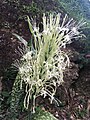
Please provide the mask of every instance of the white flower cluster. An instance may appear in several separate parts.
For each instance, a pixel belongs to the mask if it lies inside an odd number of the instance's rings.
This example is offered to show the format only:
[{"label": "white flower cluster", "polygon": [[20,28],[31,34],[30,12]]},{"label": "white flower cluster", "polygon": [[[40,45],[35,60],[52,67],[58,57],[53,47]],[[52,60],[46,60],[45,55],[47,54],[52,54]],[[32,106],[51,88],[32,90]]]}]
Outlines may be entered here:
[{"label": "white flower cluster", "polygon": [[[52,104],[53,99],[55,101],[56,101],[54,97],[56,91],[57,85],[58,85],[62,84],[63,80],[63,72],[65,69],[67,65],[68,63],[69,65],[69,59],[65,54],[65,53],[63,54],[62,52],[58,54],[52,59],[51,63],[49,63],[46,61],[43,62],[43,68],[42,66],[43,70],[41,71],[40,72],[40,67],[37,65],[39,65],[38,63],[38,59],[35,59],[35,56],[32,56],[32,52],[28,51],[30,52],[28,52],[22,57],[21,62],[21,66],[19,68],[19,74],[21,77],[21,89],[22,87],[23,80],[26,85],[26,93],[27,93],[24,101],[24,105],[27,109],[29,104],[29,99],[33,98],[32,97],[32,93],[33,94],[35,90],[33,89],[36,89],[36,97],[40,95],[43,95],[44,97],[49,96]],[[28,88],[29,86],[29,90]],[[28,99],[28,103],[27,101]]]},{"label": "white flower cluster", "polygon": [[39,32],[39,28],[38,26],[37,28],[35,23],[34,27],[31,25],[29,17],[28,18],[29,27],[34,39],[34,51],[30,50],[22,57],[21,62],[19,69],[19,74],[21,78],[21,88],[23,81],[26,85],[26,95],[24,101],[24,105],[27,109],[28,108],[30,99],[34,98],[33,99],[33,108],[35,105],[35,101],[37,96],[42,95],[44,96],[44,98],[48,95],[50,98],[52,104],[53,99],[56,103],[57,102],[54,97],[57,87],[58,86],[63,82],[63,74],[66,67],[67,65],[68,67],[70,63],[69,60],[68,55],[61,50],[62,47],[66,47],[66,43],[67,44],[71,43],[72,38],[76,38],[80,36],[80,32],[78,30],[84,23],[79,22],[81,23],[76,24],[76,22],[72,19],[67,22],[67,14],[63,19],[61,24],[60,21],[60,14],[58,14],[54,17],[51,13],[49,18],[46,18],[45,13],[43,16],[43,31],[41,32]]}]

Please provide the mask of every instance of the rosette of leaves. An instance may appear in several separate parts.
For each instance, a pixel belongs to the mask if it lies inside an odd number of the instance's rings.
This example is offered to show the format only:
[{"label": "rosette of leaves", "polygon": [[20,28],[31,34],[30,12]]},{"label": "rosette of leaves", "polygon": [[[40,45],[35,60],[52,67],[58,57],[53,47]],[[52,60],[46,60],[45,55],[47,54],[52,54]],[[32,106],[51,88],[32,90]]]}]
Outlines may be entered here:
[{"label": "rosette of leaves", "polygon": [[[39,25],[37,27],[35,22],[34,25],[31,24],[30,19],[27,15],[27,19],[29,24],[30,33],[31,32],[33,37],[33,41],[31,46],[28,46],[28,44],[23,38],[16,34],[14,34],[25,46],[26,53],[23,55],[17,66],[18,66],[19,71],[18,73],[20,84],[20,88],[23,89],[25,88],[26,96],[25,94],[24,103],[24,107],[27,109],[29,109],[30,101],[32,101],[32,110],[33,114],[35,112],[35,108],[36,98],[40,96],[43,96],[44,98],[47,96],[49,96],[51,104],[53,100],[55,102],[58,104],[58,103],[54,96],[55,96],[56,91],[57,87],[58,86],[64,82],[63,78],[63,74],[65,70],[66,67],[69,66],[70,62],[69,61],[68,55],[64,52],[62,50],[63,46],[65,49],[66,45],[66,44],[70,44],[73,37],[74,38],[81,37],[81,33],[77,30],[85,23],[83,23],[80,21],[77,25],[76,22],[72,19],[68,19],[67,15],[62,19],[60,19],[60,14],[55,15],[51,14],[47,17],[43,13],[42,23],[43,27],[43,31],[41,33]],[[21,50],[20,53],[22,53]],[[24,87],[23,85],[24,83]]]}]

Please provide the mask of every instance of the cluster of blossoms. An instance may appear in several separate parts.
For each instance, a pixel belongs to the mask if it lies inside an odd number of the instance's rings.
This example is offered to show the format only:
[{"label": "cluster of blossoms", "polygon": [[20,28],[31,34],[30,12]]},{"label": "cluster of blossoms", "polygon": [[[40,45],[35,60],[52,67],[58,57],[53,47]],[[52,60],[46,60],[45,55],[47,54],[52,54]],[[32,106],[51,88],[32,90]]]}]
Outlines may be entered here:
[{"label": "cluster of blossoms", "polygon": [[62,47],[66,47],[66,44],[70,44],[72,39],[72,38],[76,38],[82,36],[80,35],[81,33],[77,30],[85,23],[81,23],[81,22],[77,24],[76,23],[73,19],[70,19],[68,22],[67,16],[66,14],[61,23],[60,20],[60,14],[57,14],[54,18],[54,15],[50,14],[50,16],[48,19],[44,14],[43,17],[43,31],[41,32],[39,32],[39,27],[36,27],[36,24],[34,24],[34,27],[31,25],[29,17],[28,18],[29,27],[34,39],[34,46],[33,48],[34,50],[29,49],[26,53],[22,58],[20,62],[19,70],[19,74],[21,78],[21,89],[22,87],[22,83],[24,82],[26,86],[26,95],[24,101],[24,107],[28,109],[30,101],[33,97],[33,110],[34,112],[35,105],[35,101],[38,96],[44,96],[44,98],[47,96],[49,96],[52,104],[52,101],[56,101],[57,102],[54,97],[58,85],[59,86],[63,81],[63,74],[65,70],[66,66],[69,66],[69,60],[68,55],[61,50]]},{"label": "cluster of blossoms", "polygon": [[54,97],[56,91],[57,85],[60,85],[63,81],[63,72],[65,69],[67,65],[68,63],[69,65],[69,60],[68,56],[67,56],[61,52],[61,53],[55,55],[50,62],[48,61],[43,61],[43,66],[39,65],[38,61],[35,56],[31,55],[34,53],[31,51],[29,51],[22,57],[20,66],[19,67],[19,74],[21,78],[21,89],[22,87],[23,80],[26,85],[26,93],[27,93],[25,98],[24,100],[24,104],[25,108],[28,108],[29,104],[29,101],[32,97],[32,95],[35,91],[36,88],[35,98],[39,96],[39,95],[44,96],[44,98],[48,95],[50,98],[52,104],[53,99],[55,101],[56,101]]}]

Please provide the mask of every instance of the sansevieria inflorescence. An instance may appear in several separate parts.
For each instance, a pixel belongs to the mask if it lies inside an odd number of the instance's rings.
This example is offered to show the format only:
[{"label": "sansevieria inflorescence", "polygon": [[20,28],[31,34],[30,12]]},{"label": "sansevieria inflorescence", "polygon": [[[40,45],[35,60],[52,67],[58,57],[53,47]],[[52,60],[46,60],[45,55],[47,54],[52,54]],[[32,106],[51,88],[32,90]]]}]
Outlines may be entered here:
[{"label": "sansevieria inflorescence", "polygon": [[81,34],[78,30],[84,23],[81,22],[77,24],[76,23],[73,19],[68,19],[67,15],[66,14],[62,20],[60,14],[55,15],[51,14],[47,17],[43,13],[42,23],[43,27],[43,31],[41,33],[38,25],[37,27],[35,22],[34,25],[32,25],[28,16],[27,15],[27,19],[29,24],[30,31],[32,34],[33,39],[32,46],[33,47],[28,46],[27,42],[22,38],[16,34],[14,34],[17,38],[21,40],[25,46],[26,50],[26,52],[22,57],[19,63],[19,67],[18,65],[19,70],[18,75],[20,76],[21,84],[21,90],[23,87],[23,83],[24,83],[26,87],[25,90],[26,93],[24,101],[24,106],[27,110],[31,99],[33,102],[33,113],[35,109],[35,101],[37,97],[42,96],[45,98],[48,95],[52,104],[52,101],[56,102],[58,105],[58,103],[54,96],[55,96],[56,91],[57,87],[58,86],[63,83],[63,74],[67,65],[68,67],[70,63],[69,60],[68,55],[64,52],[63,52],[61,48],[66,47],[66,44],[70,44],[72,39],[72,38],[76,38],[81,36]]}]

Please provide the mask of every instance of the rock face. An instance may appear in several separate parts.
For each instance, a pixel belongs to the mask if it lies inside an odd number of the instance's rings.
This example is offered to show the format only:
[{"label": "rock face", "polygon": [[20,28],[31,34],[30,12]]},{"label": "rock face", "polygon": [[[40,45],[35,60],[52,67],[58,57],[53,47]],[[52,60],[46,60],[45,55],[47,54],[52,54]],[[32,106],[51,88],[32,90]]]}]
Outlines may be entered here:
[{"label": "rock face", "polygon": [[20,55],[16,52],[16,48],[17,50],[19,45],[20,45],[18,41],[12,37],[11,33],[6,29],[4,32],[4,29],[0,31],[0,37],[1,35],[0,40],[0,75],[4,74],[4,72],[8,69],[6,68],[10,67],[13,62],[16,58],[20,58]]},{"label": "rock face", "polygon": [[78,80],[76,84],[77,88],[77,90],[79,93],[84,95],[88,97],[89,99],[90,97],[90,63],[88,63],[80,72],[80,74]]},{"label": "rock face", "polygon": [[68,55],[70,60],[70,64],[69,68],[66,68],[64,75],[65,86],[68,86],[65,88],[69,88],[70,86],[73,82],[74,81],[79,77],[79,73],[78,75],[79,69],[78,64],[75,64],[76,61],[78,61],[79,53],[77,52],[72,48],[69,48],[64,51],[66,51]]},{"label": "rock face", "polygon": [[70,97],[69,92],[70,89],[74,82],[75,83],[76,82],[79,76],[79,69],[78,64],[76,64],[74,63],[78,60],[79,54],[80,53],[76,52],[73,48],[68,48],[63,51],[67,52],[68,55],[70,59],[70,65],[68,69],[67,67],[64,73],[64,84],[63,84],[57,89],[57,93],[56,93],[59,98],[59,100],[63,102],[65,105],[68,100],[69,102]]}]

